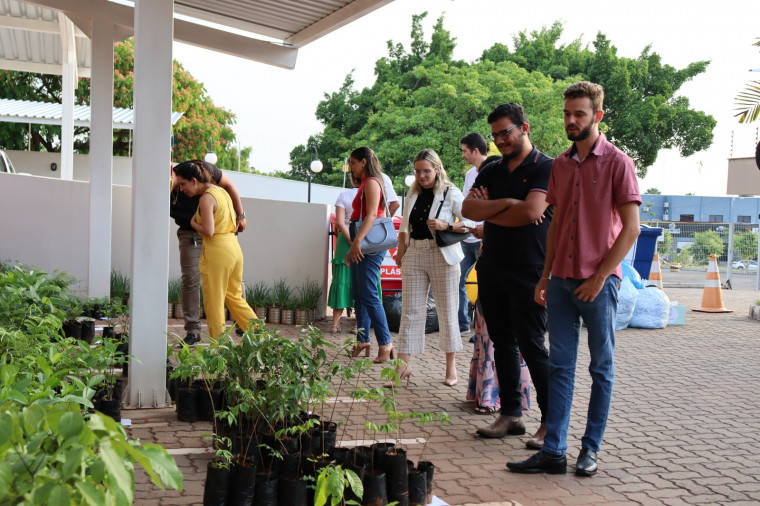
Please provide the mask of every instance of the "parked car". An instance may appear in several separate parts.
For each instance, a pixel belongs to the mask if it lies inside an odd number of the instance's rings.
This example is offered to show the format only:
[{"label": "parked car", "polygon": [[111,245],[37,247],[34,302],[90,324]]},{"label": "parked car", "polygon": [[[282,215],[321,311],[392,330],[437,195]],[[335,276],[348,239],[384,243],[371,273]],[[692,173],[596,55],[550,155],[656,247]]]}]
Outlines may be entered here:
[{"label": "parked car", "polygon": [[741,271],[746,270],[752,272],[756,272],[758,269],[758,263],[754,260],[750,260],[747,262],[740,260],[734,261],[732,265],[733,269],[739,270]]},{"label": "parked car", "polygon": [[0,150],[0,173],[16,173],[16,172],[10,159],[4,150]]}]

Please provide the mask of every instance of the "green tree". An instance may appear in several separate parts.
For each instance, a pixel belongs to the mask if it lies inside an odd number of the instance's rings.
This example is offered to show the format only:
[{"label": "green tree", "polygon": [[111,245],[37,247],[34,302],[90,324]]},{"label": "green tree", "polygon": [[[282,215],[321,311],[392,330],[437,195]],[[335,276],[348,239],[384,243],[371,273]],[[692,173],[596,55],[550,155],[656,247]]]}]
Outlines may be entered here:
[{"label": "green tree", "polygon": [[645,194],[654,195],[660,195],[661,193],[661,192],[658,188],[654,187],[650,188],[645,191]]},{"label": "green tree", "polygon": [[736,233],[734,240],[734,247],[736,258],[743,260],[757,260],[758,240],[758,236],[757,232],[747,231]]},{"label": "green tree", "polygon": [[[185,113],[173,127],[174,140],[173,159],[178,161],[193,158],[202,158],[209,148],[209,138],[213,139],[213,149],[219,158],[217,164],[220,168],[236,170],[238,166],[238,151],[234,145],[235,135],[232,128],[236,120],[234,113],[214,105],[203,84],[199,82],[175,60],[173,66],[172,110]],[[10,71],[0,71],[0,96],[12,99],[62,103],[62,86],[60,76]],[[60,151],[61,126],[31,125],[31,139],[26,125],[0,122],[0,147],[7,149],[26,149],[28,142],[33,150],[55,152]],[[114,107],[133,108],[134,66],[134,38],[114,44]],[[128,129],[114,130],[113,155],[128,156],[131,152],[131,137]],[[76,153],[89,153],[89,127],[75,127],[74,148]],[[80,78],[75,94],[75,103],[81,105],[89,104],[90,88],[90,79]],[[251,147],[240,149],[240,168],[248,170]]]},{"label": "green tree", "polygon": [[[749,123],[755,121],[760,114],[760,81],[751,81],[741,93],[736,98],[737,111],[736,115],[740,123]],[[760,47],[760,38],[752,45]]]},{"label": "green tree", "polygon": [[671,253],[673,245],[672,233],[668,230],[664,230],[663,235],[663,240],[656,243],[657,247],[657,252],[662,258],[668,257]]},{"label": "green tree", "polygon": [[710,255],[720,256],[724,250],[724,245],[723,241],[718,233],[712,230],[707,230],[709,231],[695,233],[693,242],[690,249],[690,253],[696,263],[706,263],[708,260]]},{"label": "green tree", "polygon": [[695,62],[680,70],[662,63],[659,55],[646,46],[638,57],[634,59],[618,56],[616,47],[600,31],[593,44],[593,50],[583,46],[579,38],[567,45],[557,45],[564,28],[557,21],[550,27],[528,33],[520,32],[513,39],[515,48],[513,53],[502,43],[485,50],[481,59],[497,62],[512,61],[528,70],[540,72],[556,80],[582,78],[602,85],[605,90],[605,113],[602,128],[609,139],[635,160],[638,176],[643,178],[655,160],[660,149],[678,148],[682,156],[689,156],[710,146],[713,139],[714,118],[699,111],[692,110],[687,98],[675,95],[683,84],[704,72],[709,62],[705,61]]},{"label": "green tree", "polygon": [[523,103],[531,120],[531,139],[537,147],[554,157],[569,146],[563,127],[561,92],[570,81],[555,81],[540,73],[527,71],[514,63],[485,61],[469,64],[451,59],[455,42],[443,25],[443,18],[439,18],[435,25],[430,44],[425,43],[419,23],[423,15],[413,16],[411,52],[407,53],[400,44],[388,43],[389,55],[377,61],[375,71],[377,78],[373,86],[358,92],[353,89],[353,79],[350,74],[337,92],[325,95],[317,110],[317,117],[325,126],[323,133],[310,137],[306,145],[297,146],[291,153],[291,177],[304,180],[313,152],[305,146],[316,145],[325,167],[322,173],[314,177],[315,182],[336,183],[342,180],[341,168],[345,157],[356,147],[366,144],[375,150],[386,172],[396,182],[396,190],[402,189],[401,179],[408,171],[408,161],[422,148],[434,148],[441,157],[450,179],[461,186],[467,164],[462,160],[459,138],[472,131],[488,133],[487,115],[498,104],[511,101]]}]

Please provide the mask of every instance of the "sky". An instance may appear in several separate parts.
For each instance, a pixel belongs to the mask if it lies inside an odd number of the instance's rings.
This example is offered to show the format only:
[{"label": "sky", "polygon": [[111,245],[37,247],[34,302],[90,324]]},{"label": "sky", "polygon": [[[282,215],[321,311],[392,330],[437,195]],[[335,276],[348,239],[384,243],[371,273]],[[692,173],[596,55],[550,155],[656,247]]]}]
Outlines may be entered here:
[{"label": "sky", "polygon": [[727,158],[753,156],[760,124],[740,125],[733,116],[734,99],[750,80],[760,80],[760,72],[752,73],[748,69],[760,69],[760,48],[751,46],[760,35],[760,1],[726,0],[719,3],[696,0],[641,0],[635,3],[607,3],[594,10],[574,2],[543,0],[532,2],[506,2],[502,0],[397,0],[299,49],[295,70],[286,70],[175,42],[174,57],[197,79],[203,83],[214,103],[237,114],[237,123],[233,128],[241,146],[252,146],[251,165],[261,172],[289,171],[289,152],[324,128],[313,114],[326,93],[336,92],[352,69],[357,89],[373,85],[375,60],[387,55],[387,41],[400,42],[409,50],[412,14],[429,12],[422,25],[428,42],[436,19],[444,14],[444,26],[457,40],[453,58],[472,62],[497,41],[513,49],[512,36],[522,30],[538,30],[559,20],[564,24],[563,44],[579,38],[590,44],[601,30],[622,56],[636,58],[647,44],[662,57],[662,62],[681,69],[693,61],[711,60],[708,70],[683,86],[678,94],[689,98],[693,109],[704,111],[718,120],[711,148],[684,159],[677,151],[663,150],[639,186],[642,192],[655,186],[664,194],[726,195]]}]

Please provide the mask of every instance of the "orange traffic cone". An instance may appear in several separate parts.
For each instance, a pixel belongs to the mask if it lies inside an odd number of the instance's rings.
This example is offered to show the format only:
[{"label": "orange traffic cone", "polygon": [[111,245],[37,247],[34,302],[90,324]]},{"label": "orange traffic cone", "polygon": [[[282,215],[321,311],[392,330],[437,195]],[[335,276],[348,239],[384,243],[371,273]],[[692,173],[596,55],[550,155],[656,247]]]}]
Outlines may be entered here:
[{"label": "orange traffic cone", "polygon": [[717,265],[717,261],[715,255],[710,255],[710,257],[701,307],[697,309],[693,309],[694,311],[714,313],[726,313],[733,312],[733,310],[726,309],[723,305],[719,273]]},{"label": "orange traffic cone", "polygon": [[646,286],[653,286],[658,288],[662,290],[663,288],[662,277],[658,253],[654,253],[654,255],[650,272],[649,279]]}]

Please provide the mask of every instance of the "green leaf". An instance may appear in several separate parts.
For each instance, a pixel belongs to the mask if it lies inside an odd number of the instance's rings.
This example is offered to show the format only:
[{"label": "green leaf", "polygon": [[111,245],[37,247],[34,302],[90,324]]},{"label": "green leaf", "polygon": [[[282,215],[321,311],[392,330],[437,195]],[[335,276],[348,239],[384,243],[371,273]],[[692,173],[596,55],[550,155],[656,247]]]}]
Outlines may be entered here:
[{"label": "green leaf", "polygon": [[7,495],[14,477],[9,463],[0,460],[0,503],[4,504],[7,502],[3,500]]},{"label": "green leaf", "polygon": [[350,470],[346,470],[345,473],[346,478],[354,494],[359,498],[363,498],[363,485],[361,481],[356,473]]},{"label": "green leaf", "polygon": [[140,448],[136,448],[129,445],[128,452],[146,471],[155,485],[163,489],[164,485],[181,491],[183,479],[182,474],[173,458],[168,454],[164,448],[159,445],[151,443],[146,443]]},{"label": "green leaf", "polygon": [[79,435],[84,427],[84,421],[79,413],[67,412],[60,419],[58,425],[58,431],[66,439]]},{"label": "green leaf", "polygon": [[13,421],[10,415],[6,413],[0,413],[0,449],[10,440],[13,427]]},{"label": "green leaf", "polygon": [[58,484],[53,487],[50,493],[48,500],[48,506],[70,506],[70,495],[68,490],[65,486]]},{"label": "green leaf", "polygon": [[100,489],[87,482],[82,481],[78,481],[75,485],[88,505],[93,506],[103,506],[105,503],[105,493]]},{"label": "green leaf", "polygon": [[65,458],[61,472],[61,479],[65,481],[69,480],[79,468],[82,463],[82,456],[85,449],[81,446],[76,446],[69,449],[66,453]]},{"label": "green leaf", "polygon": [[109,476],[113,481],[113,485],[117,486],[120,491],[131,501],[133,496],[133,478],[131,470],[127,468],[123,456],[119,455],[112,445],[110,440],[106,440],[101,443],[100,451],[100,455],[104,463]]}]

